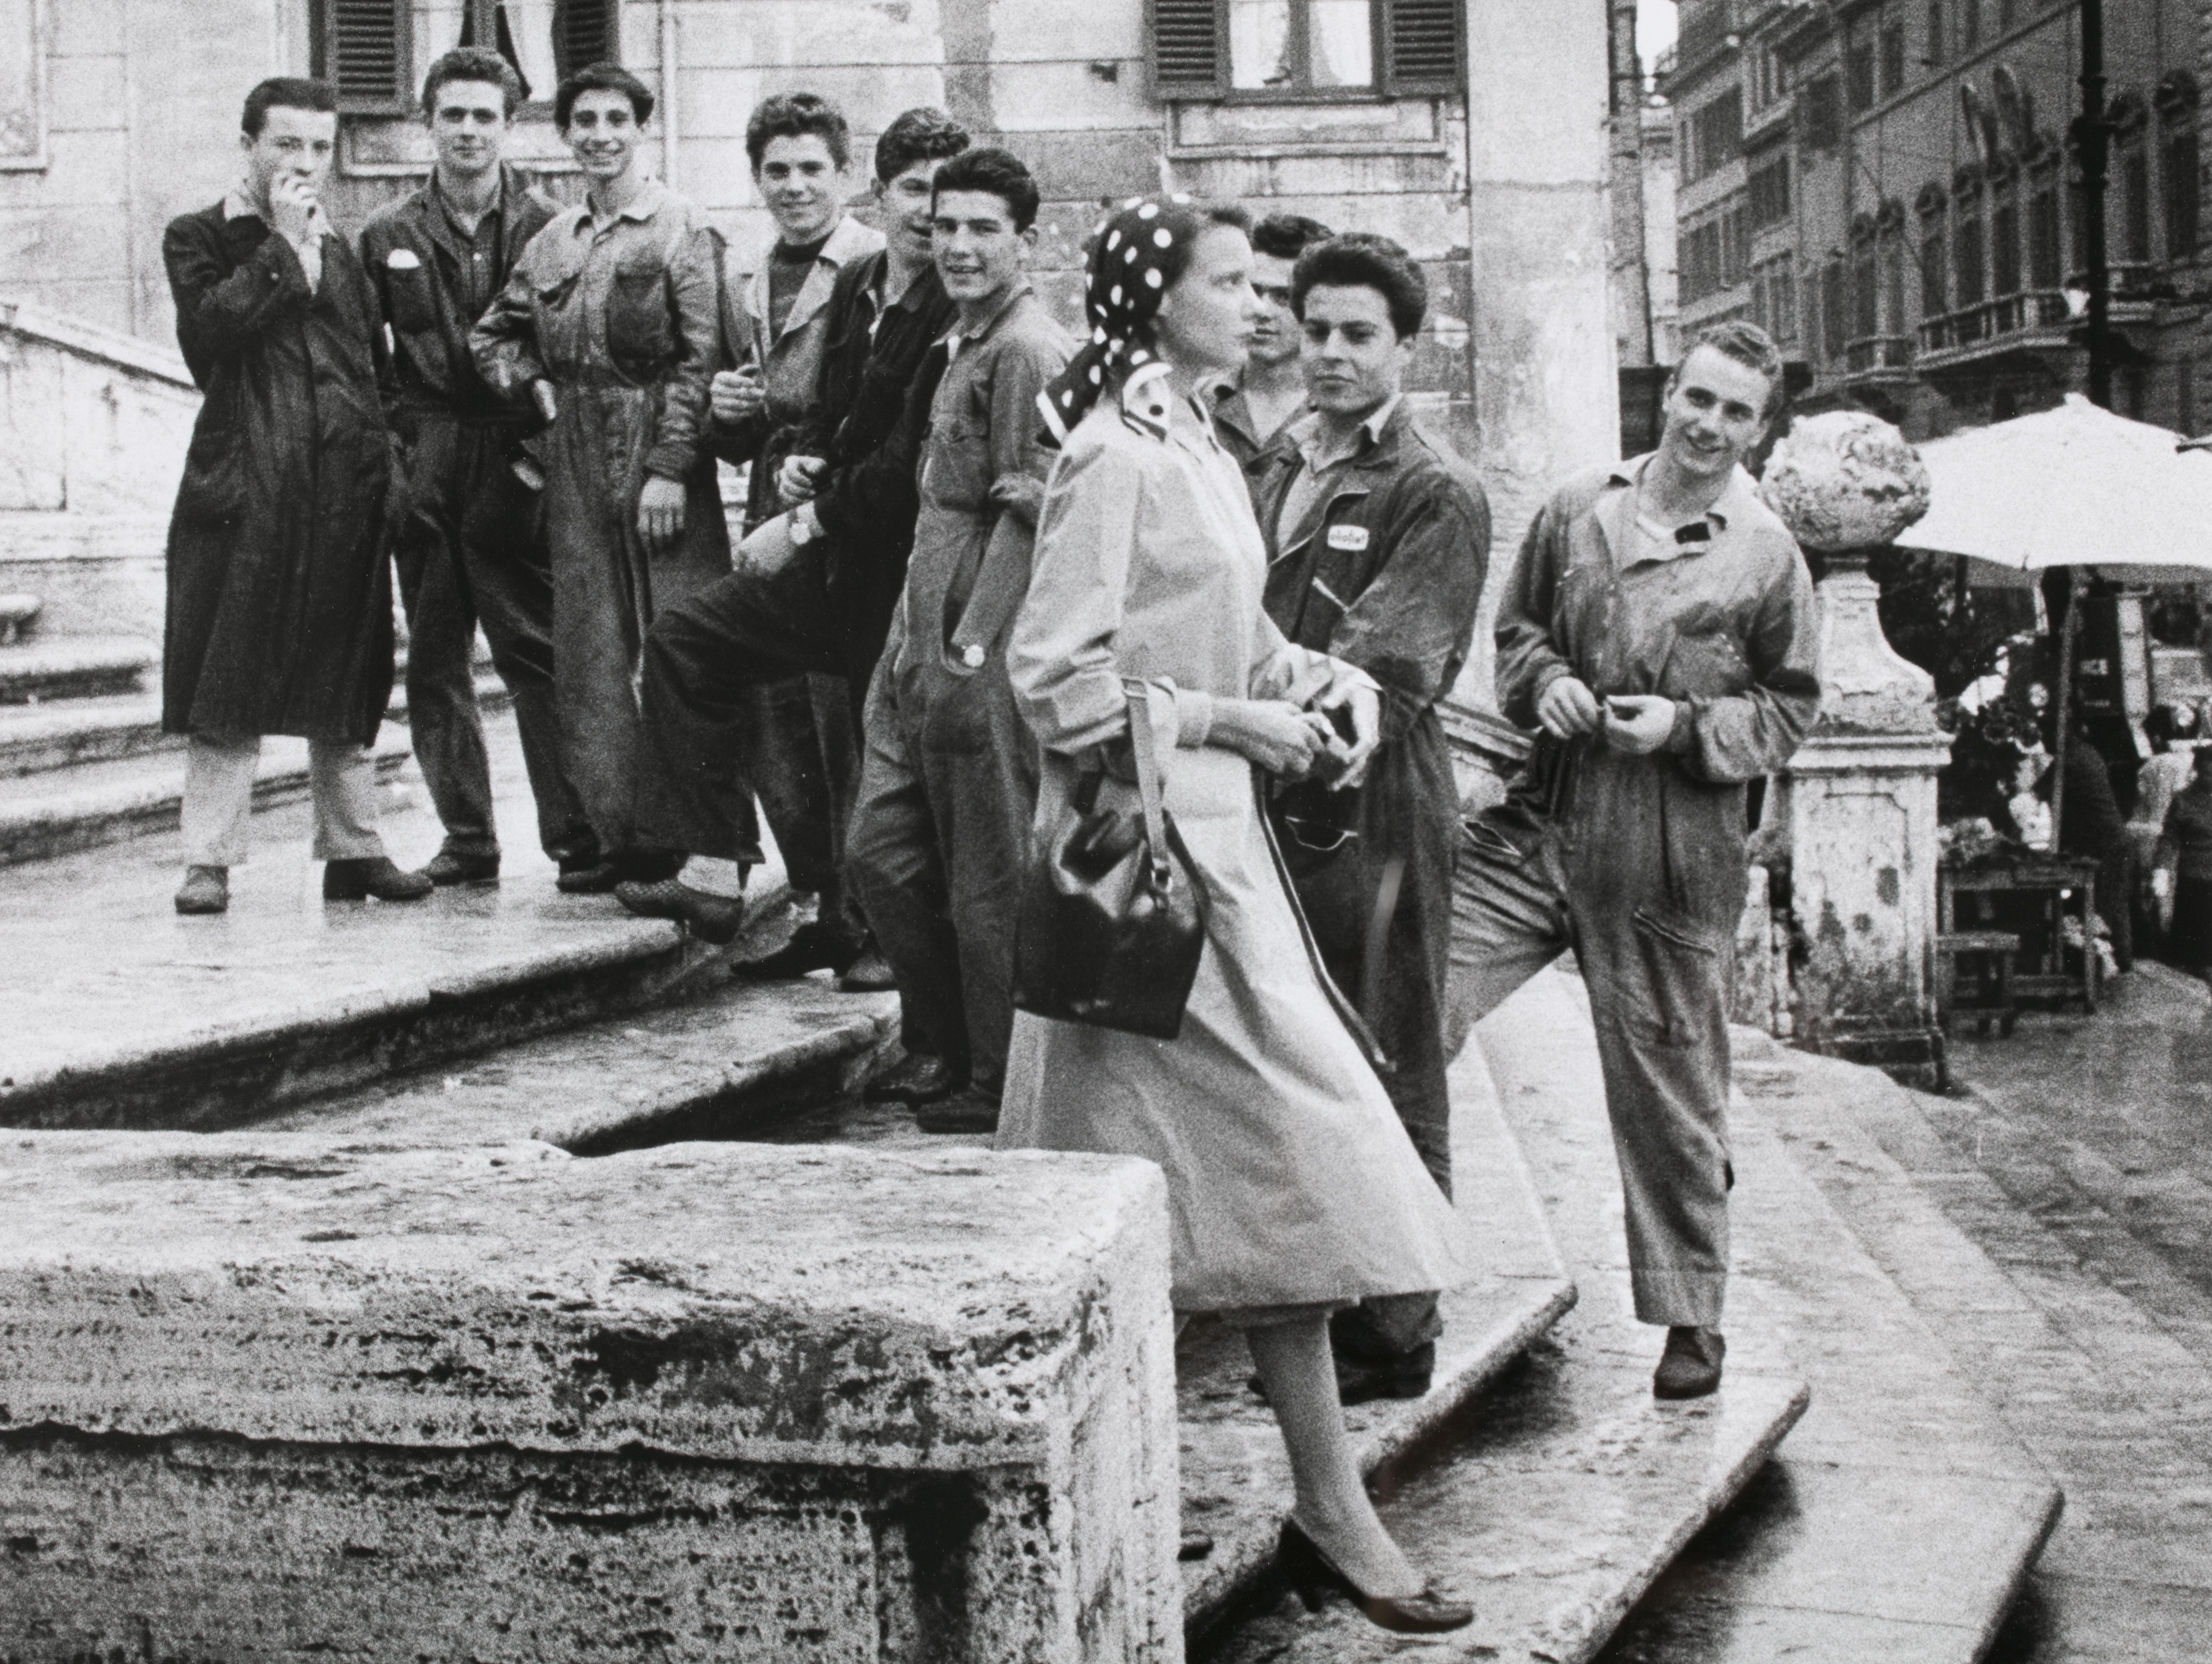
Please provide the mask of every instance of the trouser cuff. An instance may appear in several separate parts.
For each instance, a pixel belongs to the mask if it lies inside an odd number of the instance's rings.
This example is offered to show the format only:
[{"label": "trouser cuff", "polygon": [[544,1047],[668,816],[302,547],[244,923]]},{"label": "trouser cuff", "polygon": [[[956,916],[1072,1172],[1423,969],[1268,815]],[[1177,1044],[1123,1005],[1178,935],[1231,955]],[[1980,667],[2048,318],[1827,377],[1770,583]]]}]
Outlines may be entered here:
[{"label": "trouser cuff", "polygon": [[1693,1272],[1651,1269],[1632,1269],[1631,1272],[1636,1315],[1641,1322],[1655,1325],[1719,1328],[1722,1324],[1727,1278],[1726,1272]]}]

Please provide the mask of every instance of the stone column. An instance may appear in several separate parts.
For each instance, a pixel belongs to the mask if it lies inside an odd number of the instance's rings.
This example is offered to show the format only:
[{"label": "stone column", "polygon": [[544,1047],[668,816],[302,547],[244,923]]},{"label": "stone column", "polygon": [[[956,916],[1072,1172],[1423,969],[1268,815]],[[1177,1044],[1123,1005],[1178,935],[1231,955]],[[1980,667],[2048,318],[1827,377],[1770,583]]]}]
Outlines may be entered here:
[{"label": "stone column", "polygon": [[1508,770],[1526,756],[1526,741],[1496,715],[1492,639],[1498,594],[1528,523],[1550,491],[1576,473],[1617,459],[1620,425],[1611,291],[1608,206],[1610,75],[1607,10],[1595,4],[1560,6],[1556,0],[1467,0],[1468,256],[1479,450],[1475,456],[1494,515],[1490,578],[1468,660],[1444,712],[1461,761]]},{"label": "stone column", "polygon": [[1793,919],[1808,956],[1795,977],[1796,1030],[1798,1042],[1826,1054],[1879,1065],[1911,1084],[1940,1084],[1942,1042],[1934,1022],[1933,942],[1936,929],[1936,776],[1948,760],[1951,739],[1936,724],[1933,678],[1895,652],[1880,628],[1878,586],[1866,574],[1870,544],[1891,539],[1926,509],[1926,472],[1893,428],[1858,412],[1837,412],[1801,422],[1778,447],[1766,475],[1765,494],[1808,547],[1825,552],[1826,572],[1819,586],[1823,708],[1816,729],[1787,768],[1777,807],[1790,844]]}]

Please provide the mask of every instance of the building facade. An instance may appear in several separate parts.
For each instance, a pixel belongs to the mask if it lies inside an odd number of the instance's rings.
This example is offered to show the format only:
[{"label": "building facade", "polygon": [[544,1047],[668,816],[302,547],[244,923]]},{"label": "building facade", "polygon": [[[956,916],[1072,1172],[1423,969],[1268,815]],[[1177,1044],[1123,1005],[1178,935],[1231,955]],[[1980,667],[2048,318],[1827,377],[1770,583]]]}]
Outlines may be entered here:
[{"label": "building facade", "polygon": [[[1413,376],[1416,398],[1486,475],[1507,550],[1553,482],[1614,455],[1617,426],[1606,211],[1607,112],[1607,10],[1597,0],[0,0],[0,301],[17,299],[167,350],[174,334],[159,246],[167,219],[217,199],[238,177],[237,109],[246,88],[269,73],[320,74],[342,91],[341,155],[327,200],[342,229],[420,182],[432,154],[412,104],[424,70],[439,52],[463,42],[494,46],[517,64],[530,88],[514,148],[550,189],[566,194],[575,177],[550,118],[550,94],[562,73],[602,57],[623,61],[659,94],[649,153],[662,177],[708,209],[744,265],[764,253],[772,233],[743,153],[747,113],[766,94],[806,88],[838,100],[855,126],[853,197],[863,204],[874,135],[902,108],[933,103],[1030,161],[1046,196],[1036,264],[1039,286],[1065,319],[1077,319],[1085,240],[1107,203],[1164,185],[1395,237],[1425,265],[1432,298]],[[1462,683],[1469,704],[1488,704],[1486,650]]]},{"label": "building facade", "polygon": [[[1866,407],[1920,439],[2049,406],[2087,385],[2085,218],[2071,122],[2080,106],[2080,16],[2072,0],[1682,0],[1676,64],[1665,82],[1677,117],[1679,285],[1683,335],[1730,317],[1748,317],[1772,331],[1809,384],[1800,405]],[[2114,404],[2120,413],[2193,433],[2211,416],[2198,390],[2207,288],[2202,142],[2208,9],[2201,0],[2106,0],[2106,51],[2113,129],[2106,210],[2115,340]]]}]

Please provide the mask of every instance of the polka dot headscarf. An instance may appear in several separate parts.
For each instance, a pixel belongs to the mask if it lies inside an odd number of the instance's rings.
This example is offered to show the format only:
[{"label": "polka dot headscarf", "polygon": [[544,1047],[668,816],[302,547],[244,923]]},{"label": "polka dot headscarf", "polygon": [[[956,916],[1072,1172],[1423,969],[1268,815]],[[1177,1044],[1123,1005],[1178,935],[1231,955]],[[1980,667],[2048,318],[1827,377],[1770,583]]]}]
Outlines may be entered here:
[{"label": "polka dot headscarf", "polygon": [[[1060,443],[1092,407],[1112,376],[1127,372],[1127,392],[1167,376],[1170,367],[1143,343],[1146,326],[1157,314],[1169,282],[1168,266],[1188,264],[1189,244],[1205,228],[1186,194],[1132,197],[1096,228],[1088,264],[1085,307],[1091,337],[1061,373],[1038,396],[1050,443]],[[1164,422],[1164,402],[1154,398],[1144,405]]]}]

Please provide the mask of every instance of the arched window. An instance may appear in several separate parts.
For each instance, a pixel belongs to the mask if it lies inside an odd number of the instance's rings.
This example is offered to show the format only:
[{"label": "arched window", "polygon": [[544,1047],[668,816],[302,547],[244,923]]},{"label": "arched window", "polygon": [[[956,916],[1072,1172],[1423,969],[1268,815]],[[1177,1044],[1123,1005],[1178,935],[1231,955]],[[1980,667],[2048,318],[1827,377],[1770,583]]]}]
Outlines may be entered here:
[{"label": "arched window", "polygon": [[2130,264],[2148,264],[2153,258],[2151,172],[2148,140],[2148,112],[2141,97],[2130,92],[2116,100],[2112,112],[2114,141],[2112,180],[2117,209],[2115,259]]},{"label": "arched window", "polygon": [[1984,239],[1982,180],[1978,170],[1964,170],[1954,186],[1954,293],[1955,307],[1963,309],[1981,304],[1987,297],[1985,250]]},{"label": "arched window", "polygon": [[1881,333],[1880,301],[1881,295],[1877,238],[1872,216],[1861,215],[1853,227],[1850,337],[1855,342],[1864,342]]},{"label": "arched window", "polygon": [[2185,69],[2170,72],[2160,83],[2156,100],[2160,124],[2160,171],[2167,259],[2179,261],[2193,256],[2200,240],[2200,149],[2197,123],[2199,92],[2196,77]]},{"label": "arched window", "polygon": [[1989,230],[1992,295],[2000,298],[2018,294],[2022,285],[2022,270],[2019,178],[2017,168],[2008,167],[1992,177],[1989,188]]},{"label": "arched window", "polygon": [[2061,288],[2064,280],[2064,251],[2062,233],[2059,188],[2061,158],[2059,149],[2045,137],[2039,144],[2029,167],[2028,218],[2028,282],[2031,288],[2045,291]]},{"label": "arched window", "polygon": [[1947,197],[1939,185],[1925,186],[1916,199],[1915,208],[1919,224],[1920,312],[1923,323],[1939,318],[1950,310],[1948,282],[1949,277],[1946,220]]}]

